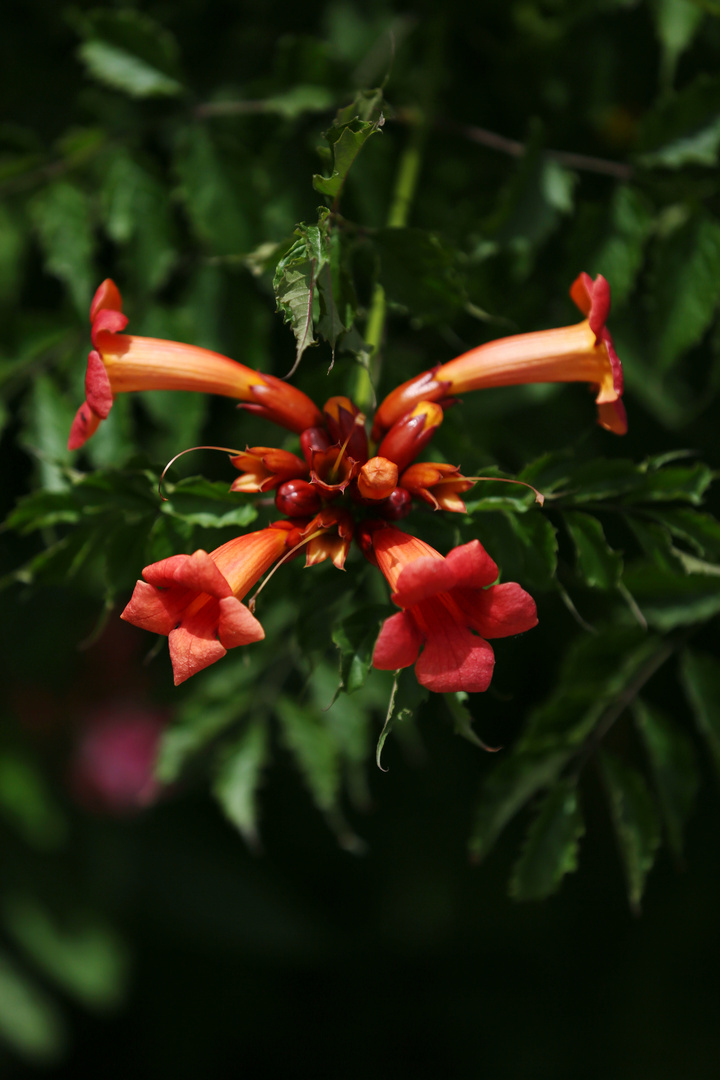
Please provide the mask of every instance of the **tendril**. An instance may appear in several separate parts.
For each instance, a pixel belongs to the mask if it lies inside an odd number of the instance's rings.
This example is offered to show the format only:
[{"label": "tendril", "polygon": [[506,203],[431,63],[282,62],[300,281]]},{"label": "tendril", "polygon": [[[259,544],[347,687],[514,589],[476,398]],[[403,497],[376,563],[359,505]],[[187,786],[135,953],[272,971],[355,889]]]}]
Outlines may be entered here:
[{"label": "tendril", "polygon": [[224,447],[202,445],[204,446],[195,446],[184,450],[175,455],[165,466],[158,483],[158,494],[163,502],[168,501],[162,492],[162,486],[166,473],[177,460],[182,456],[190,452],[197,450],[215,450],[228,453],[236,457],[242,452],[235,449]]}]

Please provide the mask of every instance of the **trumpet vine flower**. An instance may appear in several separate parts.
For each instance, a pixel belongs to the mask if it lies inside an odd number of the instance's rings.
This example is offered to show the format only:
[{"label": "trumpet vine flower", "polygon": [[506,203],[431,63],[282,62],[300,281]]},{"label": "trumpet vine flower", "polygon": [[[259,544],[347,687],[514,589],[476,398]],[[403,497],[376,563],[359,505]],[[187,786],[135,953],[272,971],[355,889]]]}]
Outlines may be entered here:
[{"label": "trumpet vine flower", "polygon": [[403,384],[386,397],[376,413],[373,435],[377,440],[421,401],[433,401],[445,404],[453,397],[473,390],[527,383],[586,382],[595,388],[599,425],[617,434],[624,434],[627,429],[626,413],[622,402],[623,384],[622,368],[605,324],[610,310],[610,290],[606,279],[600,275],[594,281],[584,272],[573,282],[570,296],[586,317],[583,321],[572,326],[511,336],[486,343]]},{"label": "trumpet vine flower", "polygon": [[369,558],[378,566],[392,589],[392,601],[403,610],[385,620],[374,650],[373,667],[384,670],[396,670],[415,664],[415,673],[419,683],[434,692],[485,691],[491,680],[495,661],[493,650],[486,639],[504,637],[525,632],[538,624],[536,606],[531,596],[516,583],[493,584],[498,578],[498,567],[477,540],[455,548],[445,557],[423,541],[383,522],[369,522],[362,527],[360,542]]},{"label": "trumpet vine flower", "polygon": [[605,325],[611,303],[606,281],[581,274],[570,292],[586,318],[576,326],[516,336],[485,344],[402,385],[387,396],[376,413],[371,446],[362,413],[348,397],[331,397],[320,410],[304,393],[270,375],[256,372],[229,358],[191,345],[126,335],[120,293],[110,280],[100,285],[91,308],[92,340],[86,379],[86,400],[72,425],[69,446],[78,449],[107,416],[117,393],[150,389],[199,390],[238,399],[242,406],[299,435],[300,456],[283,449],[256,445],[229,457],[239,475],[230,488],[240,495],[268,496],[284,519],[212,550],[172,556],[145,567],[121,618],[168,638],[175,683],[179,684],[224,656],[228,649],[261,641],[265,631],[242,597],[267,573],[271,573],[303,549],[307,568],[327,560],[344,570],[353,541],[387,580],[399,612],[385,619],[372,658],[377,669],[397,669],[413,665],[420,684],[435,692],[484,691],[491,681],[495,657],[489,639],[523,633],[537,624],[534,600],[516,582],[497,584],[498,567],[477,539],[455,548],[445,556],[425,542],[395,527],[419,500],[437,510],[465,512],[462,495],[478,480],[443,462],[416,461],[441,426],[445,409],[457,395],[488,386],[545,381],[587,381],[596,388],[600,422],[614,432],[625,431],[621,368]]},{"label": "trumpet vine flower", "polygon": [[233,539],[209,554],[201,549],[190,555],[175,555],[145,567],[121,618],[134,625],[168,637],[175,686],[226,655],[228,649],[262,640],[265,636],[262,626],[241,600],[262,575],[285,553],[292,525],[280,521],[271,527]]},{"label": "trumpet vine flower", "polygon": [[85,384],[86,400],[78,411],[71,428],[68,445],[71,450],[80,448],[109,414],[115,396],[119,393],[147,390],[185,390],[205,392],[239,399],[246,408],[298,433],[323,420],[314,403],[299,390],[271,375],[261,374],[221,354],[199,347],[172,341],[121,334],[129,321],[123,313],[120,292],[112,280],[106,279],[97,290],[90,311],[92,349],[89,353]]}]

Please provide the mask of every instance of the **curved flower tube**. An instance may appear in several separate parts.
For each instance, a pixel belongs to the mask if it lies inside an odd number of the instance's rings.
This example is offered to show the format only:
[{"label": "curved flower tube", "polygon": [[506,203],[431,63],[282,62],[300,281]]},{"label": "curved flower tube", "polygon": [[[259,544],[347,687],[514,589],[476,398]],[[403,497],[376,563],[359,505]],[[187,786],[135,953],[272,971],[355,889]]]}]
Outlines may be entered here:
[{"label": "curved flower tube", "polygon": [[414,665],[418,682],[433,692],[485,691],[491,682],[495,659],[488,639],[526,632],[537,624],[536,606],[532,598],[516,583],[494,584],[498,574],[497,566],[477,540],[453,549],[446,558],[424,542],[384,523],[370,522],[362,530],[361,544],[370,560],[376,563],[393,590],[392,601],[404,610],[385,620],[374,650],[373,667],[383,670],[394,670]]},{"label": "curved flower tube", "polygon": [[593,282],[589,275],[581,273],[570,289],[570,296],[586,317],[581,323],[568,327],[517,335],[488,342],[396,388],[382,403],[376,415],[373,437],[377,439],[423,399],[447,404],[447,397],[478,389],[528,383],[584,381],[597,388],[598,424],[618,435],[627,431],[626,413],[621,400],[623,389],[622,367],[605,324],[610,308],[610,290],[607,281],[600,274]]},{"label": "curved flower tube", "polygon": [[145,567],[121,618],[137,626],[168,637],[175,686],[224,656],[228,649],[262,640],[265,636],[262,626],[240,599],[285,551],[294,526],[288,522],[279,522],[271,527],[233,539],[210,553],[199,550],[190,555],[176,555]]},{"label": "curved flower tube", "polygon": [[90,309],[91,335],[94,348],[89,354],[85,385],[86,400],[77,412],[67,445],[72,450],[80,448],[108,415],[116,394],[144,390],[194,390],[240,399],[245,407],[297,433],[322,421],[322,414],[308,397],[294,387],[270,375],[259,373],[219,353],[188,344],[119,333],[127,326],[127,318],[122,312],[121,296],[114,282],[107,278],[97,290]]}]

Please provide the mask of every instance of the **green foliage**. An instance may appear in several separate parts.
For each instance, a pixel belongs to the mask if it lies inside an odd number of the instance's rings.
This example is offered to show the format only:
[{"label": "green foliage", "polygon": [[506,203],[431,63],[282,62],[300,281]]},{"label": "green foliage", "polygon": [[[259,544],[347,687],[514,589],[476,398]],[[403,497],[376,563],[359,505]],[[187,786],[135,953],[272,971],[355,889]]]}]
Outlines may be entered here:
[{"label": "green foliage", "polygon": [[78,54],[91,76],[112,88],[136,98],[176,96],[182,92],[178,71],[178,48],[173,36],[150,18],[130,9],[118,11],[97,10],[81,17],[77,22],[85,41],[78,48]]},{"label": "green foliage", "polygon": [[629,903],[633,911],[639,911],[647,875],[653,865],[660,840],[660,824],[658,814],[643,776],[632,766],[604,752],[601,756],[601,767],[626,878]]},{"label": "green foliage", "polygon": [[[157,483],[164,461],[191,445],[279,445],[298,453],[296,437],[223,400],[179,392],[118,393],[110,415],[80,454],[67,451],[67,432],[83,395],[88,303],[101,279],[118,280],[135,334],[188,341],[297,382],[320,406],[330,396],[351,395],[370,419],[373,398],[489,339],[577,322],[566,291],[581,269],[608,277],[614,300],[608,324],[627,375],[630,429],[623,445],[592,427],[594,405],[577,385],[509,386],[471,394],[450,411],[424,456],[491,477],[520,478],[543,492],[482,480],[466,499],[467,514],[433,514],[416,504],[404,527],[443,551],[478,537],[498,564],[501,582],[518,582],[538,601],[539,627],[496,646],[497,673],[490,691],[474,700],[461,692],[442,699],[418,686],[412,667],[386,676],[371,665],[378,630],[393,609],[379,574],[353,551],[342,577],[330,563],[301,572],[301,557],[282,565],[257,600],[266,640],[236,651],[173,692],[166,652],[147,668],[118,654],[119,678],[142,698],[170,702],[174,714],[161,740],[156,772],[169,802],[208,784],[228,820],[250,847],[260,847],[266,787],[275,792],[292,768],[343,845],[359,851],[374,756],[388,792],[436,719],[481,769],[468,844],[476,862],[513,840],[513,819],[530,814],[508,887],[518,901],[549,898],[582,861],[580,842],[592,844],[600,813],[611,815],[632,909],[638,909],[661,842],[681,861],[707,756],[720,772],[720,684],[716,662],[720,585],[720,527],[714,490],[720,369],[719,79],[701,61],[717,28],[709,7],[686,0],[652,0],[630,26],[625,5],[493,5],[488,15],[487,39],[508,41],[501,66],[485,51],[479,96],[465,20],[439,22],[387,12],[359,15],[346,4],[328,6],[321,26],[310,11],[296,11],[297,33],[258,11],[226,37],[183,7],[147,15],[127,5],[71,14],[77,53],[53,90],[18,89],[25,126],[0,129],[0,302],[5,332],[0,361],[0,423],[9,442],[1,584],[62,600],[35,619],[38,663],[67,655],[95,624],[116,620],[144,566],[177,553],[208,550],[277,518],[272,491],[253,496],[228,491],[235,474],[225,461],[207,480],[174,466],[160,496]],[[0,960],[0,1035],[17,1052],[40,1064],[62,1052],[64,1027],[52,994],[108,1009],[121,1000],[126,977],[124,952],[108,920],[90,909],[73,922],[34,892],[35,867],[0,896],[3,929],[15,952]],[[0,820],[15,843],[40,858],[61,858],[75,819],[65,806],[64,773],[18,723],[17,742],[0,747]],[[7,645],[11,666],[21,666],[29,646],[21,640]],[[596,763],[607,795],[607,809],[597,807]],[[320,363],[298,365],[312,345]]]},{"label": "green foliage", "polygon": [[544,899],[556,891],[565,875],[577,869],[579,841],[585,830],[575,782],[566,780],[557,784],[545,798],[536,818],[530,828],[523,850],[514,870],[510,885],[510,894],[518,900],[537,900]]}]

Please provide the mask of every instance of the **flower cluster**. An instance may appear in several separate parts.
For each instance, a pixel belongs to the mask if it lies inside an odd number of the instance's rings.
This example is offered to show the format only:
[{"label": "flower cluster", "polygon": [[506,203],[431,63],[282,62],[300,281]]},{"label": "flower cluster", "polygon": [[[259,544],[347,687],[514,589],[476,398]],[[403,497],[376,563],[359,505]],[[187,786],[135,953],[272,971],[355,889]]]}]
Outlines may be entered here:
[{"label": "flower cluster", "polygon": [[489,639],[521,633],[537,625],[536,603],[517,583],[497,584],[498,568],[477,539],[444,555],[394,524],[408,516],[415,499],[451,513],[465,511],[462,496],[475,482],[448,463],[415,460],[430,442],[457,395],[484,387],[533,382],[585,381],[596,389],[599,424],[619,434],[627,430],[622,395],[622,370],[605,324],[611,302],[606,279],[579,275],[570,294],[586,318],[566,328],[513,336],[484,344],[403,384],[384,398],[375,415],[370,444],[364,415],[348,397],[331,397],[320,410],[304,393],[275,377],[254,371],[220,354],[191,345],[123,334],[127,322],[116,285],[108,279],[100,286],[91,305],[92,343],[86,378],[86,398],[72,425],[68,447],[80,448],[108,415],[117,393],[155,389],[197,390],[235,398],[246,408],[299,435],[300,455],[266,446],[251,447],[229,459],[239,474],[230,489],[244,493],[272,493],[282,519],[208,552],[173,556],[146,567],[121,618],[168,638],[176,685],[221,658],[228,649],[262,640],[265,631],[242,599],[269,570],[303,549],[307,567],[329,559],[342,570],[354,538],[366,558],[386,577],[399,612],[385,620],[374,650],[374,667],[393,670],[414,665],[418,682],[434,692],[484,691],[490,683],[495,658]]}]

